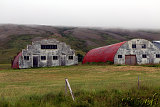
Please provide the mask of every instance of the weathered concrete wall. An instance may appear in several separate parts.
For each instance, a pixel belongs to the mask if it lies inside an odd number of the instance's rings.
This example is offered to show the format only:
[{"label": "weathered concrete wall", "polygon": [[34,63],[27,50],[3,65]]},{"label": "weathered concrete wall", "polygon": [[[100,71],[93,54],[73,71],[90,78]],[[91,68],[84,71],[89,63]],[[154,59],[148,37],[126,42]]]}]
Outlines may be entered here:
[{"label": "weathered concrete wall", "polygon": [[[134,39],[132,40],[131,40],[122,45],[117,52],[117,53],[114,58],[114,63],[117,64],[125,64],[125,56],[128,55],[136,55],[137,63],[138,64],[153,64],[160,63],[160,58],[156,58],[156,54],[160,54],[160,49],[154,45],[154,44],[147,40],[143,39]],[[142,58],[143,53],[144,54],[146,54],[147,58]],[[132,44],[136,44],[136,48],[132,48]],[[146,48],[142,48],[143,43],[144,44],[146,45]],[[122,58],[118,58],[118,55],[122,55]]]},{"label": "weathered concrete wall", "polygon": [[[37,56],[38,58],[38,67],[56,66],[67,65],[71,65],[78,64],[78,58],[79,57],[75,56],[75,51],[70,48],[71,47],[62,42],[60,42],[54,39],[41,39],[43,40],[39,41],[32,42],[32,45],[28,45],[27,48],[28,49],[23,49],[22,52],[22,57],[20,57],[19,62],[19,68],[29,68],[33,67],[33,57]],[[41,45],[57,45],[57,49],[41,49]],[[29,56],[29,60],[24,60],[24,56]],[[41,56],[46,56],[46,60],[41,60]],[[58,60],[53,60],[53,56],[57,56],[58,58]],[[73,59],[70,59],[67,57],[72,56],[73,56]]]}]

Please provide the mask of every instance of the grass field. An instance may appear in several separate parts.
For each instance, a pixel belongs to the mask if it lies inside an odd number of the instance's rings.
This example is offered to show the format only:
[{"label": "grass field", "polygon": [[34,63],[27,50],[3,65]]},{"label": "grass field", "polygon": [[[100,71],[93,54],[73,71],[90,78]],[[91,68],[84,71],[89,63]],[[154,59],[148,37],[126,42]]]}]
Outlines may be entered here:
[{"label": "grass field", "polygon": [[[11,104],[13,106],[17,101],[21,101],[21,99],[27,98],[31,96],[43,96],[49,93],[51,93],[54,95],[59,95],[59,93],[64,93],[65,91],[65,78],[68,78],[72,89],[74,94],[75,94],[75,99],[80,99],[77,93],[82,92],[92,93],[91,95],[89,94],[86,95],[92,96],[93,93],[96,93],[104,91],[111,92],[114,90],[118,90],[118,92],[125,93],[132,89],[137,90],[137,85],[138,75],[140,80],[140,85],[142,88],[142,92],[146,89],[150,90],[151,93],[150,93],[146,95],[154,94],[154,91],[158,93],[160,88],[160,68],[158,67],[154,67],[132,66],[127,66],[105,65],[79,65],[75,66],[53,67],[47,68],[25,69],[11,69],[9,64],[1,64],[0,67],[0,94],[1,98],[0,102],[7,101],[7,104]],[[69,102],[72,102],[71,98],[68,93]],[[57,105],[60,106],[64,106],[69,103],[65,103],[64,105]],[[54,105],[50,104],[48,106]],[[143,87],[147,87],[148,88],[143,88]],[[5,105],[0,105],[0,106],[4,106]],[[45,105],[40,105],[43,106]]]}]

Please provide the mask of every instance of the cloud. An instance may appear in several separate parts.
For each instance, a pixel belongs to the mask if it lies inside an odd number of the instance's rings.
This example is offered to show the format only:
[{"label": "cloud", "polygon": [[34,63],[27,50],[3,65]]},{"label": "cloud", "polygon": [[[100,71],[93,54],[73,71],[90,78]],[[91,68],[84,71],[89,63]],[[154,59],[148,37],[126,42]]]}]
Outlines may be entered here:
[{"label": "cloud", "polygon": [[3,0],[1,1],[0,2],[0,12],[1,16],[0,19],[0,23],[7,23],[28,24],[41,24],[54,25],[75,26],[86,26],[107,27],[114,27],[135,28],[160,28],[160,1],[158,0],[11,0]]}]

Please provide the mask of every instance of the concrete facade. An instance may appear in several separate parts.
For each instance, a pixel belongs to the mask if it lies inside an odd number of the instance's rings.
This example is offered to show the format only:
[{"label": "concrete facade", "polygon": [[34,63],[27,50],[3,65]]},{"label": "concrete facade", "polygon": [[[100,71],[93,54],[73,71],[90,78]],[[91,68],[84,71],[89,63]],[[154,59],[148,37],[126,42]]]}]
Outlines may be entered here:
[{"label": "concrete facade", "polygon": [[75,54],[75,52],[70,46],[65,44],[65,43],[57,41],[58,40],[52,39],[43,39],[39,41],[36,41],[32,42],[32,45],[27,45],[27,49],[23,49],[22,51],[22,55],[19,59],[19,68],[23,68],[40,67],[59,66],[66,66],[78,64],[78,58]]},{"label": "concrete facade", "polygon": [[[150,41],[143,39],[133,39],[129,41],[128,41],[119,48],[114,58],[114,63],[117,64],[126,64],[126,60],[127,60],[129,59],[126,59],[127,55],[131,57],[135,57],[136,64],[156,64],[160,63],[160,49],[152,43]],[[129,60],[129,61],[133,61],[131,60]]]}]

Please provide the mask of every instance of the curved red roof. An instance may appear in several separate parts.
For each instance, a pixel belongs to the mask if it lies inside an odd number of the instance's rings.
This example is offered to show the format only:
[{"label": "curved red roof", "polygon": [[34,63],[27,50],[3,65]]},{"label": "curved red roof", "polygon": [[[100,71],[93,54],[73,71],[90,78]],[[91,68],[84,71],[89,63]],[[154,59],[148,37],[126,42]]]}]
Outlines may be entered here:
[{"label": "curved red roof", "polygon": [[22,52],[20,52],[14,59],[12,63],[12,68],[19,68],[19,57],[22,56]]},{"label": "curved red roof", "polygon": [[102,47],[93,49],[88,52],[85,56],[82,63],[83,64],[87,62],[103,62],[110,61],[114,62],[114,57],[118,50],[123,44],[127,42],[128,41],[123,41],[125,42],[117,43],[115,44]]}]

